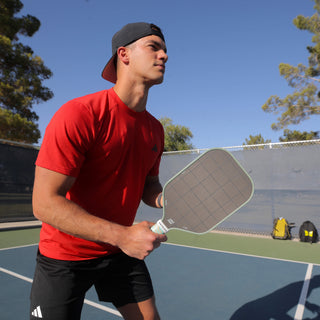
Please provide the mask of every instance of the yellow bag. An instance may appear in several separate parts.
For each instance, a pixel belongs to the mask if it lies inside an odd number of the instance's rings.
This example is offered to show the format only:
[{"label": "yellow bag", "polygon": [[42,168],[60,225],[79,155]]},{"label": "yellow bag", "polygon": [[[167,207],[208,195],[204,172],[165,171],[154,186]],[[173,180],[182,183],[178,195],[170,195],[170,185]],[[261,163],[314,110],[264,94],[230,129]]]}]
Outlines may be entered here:
[{"label": "yellow bag", "polygon": [[281,240],[291,239],[291,231],[290,233],[291,228],[295,225],[291,224],[289,224],[287,220],[285,218],[281,217],[274,219],[273,229],[272,234],[271,234],[274,239],[283,239]]}]

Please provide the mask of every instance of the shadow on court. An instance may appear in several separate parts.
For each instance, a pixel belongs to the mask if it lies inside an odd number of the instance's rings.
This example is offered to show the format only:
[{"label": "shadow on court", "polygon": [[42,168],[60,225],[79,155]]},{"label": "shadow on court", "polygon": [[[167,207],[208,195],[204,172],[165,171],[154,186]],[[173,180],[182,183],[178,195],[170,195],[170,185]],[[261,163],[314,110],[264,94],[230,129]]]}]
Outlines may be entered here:
[{"label": "shadow on court", "polygon": [[[247,303],[240,308],[231,316],[230,320],[238,320],[251,319],[268,320],[272,319],[277,320],[293,320],[295,319],[287,314],[291,309],[295,308],[299,299],[303,284],[303,281],[299,281],[290,284],[263,297]],[[302,318],[305,320],[311,320],[320,319],[320,306],[306,301],[305,309],[310,311],[316,315],[316,317],[308,318]],[[320,275],[316,275],[310,281],[310,283],[307,297],[309,297],[314,289],[320,288]]]}]

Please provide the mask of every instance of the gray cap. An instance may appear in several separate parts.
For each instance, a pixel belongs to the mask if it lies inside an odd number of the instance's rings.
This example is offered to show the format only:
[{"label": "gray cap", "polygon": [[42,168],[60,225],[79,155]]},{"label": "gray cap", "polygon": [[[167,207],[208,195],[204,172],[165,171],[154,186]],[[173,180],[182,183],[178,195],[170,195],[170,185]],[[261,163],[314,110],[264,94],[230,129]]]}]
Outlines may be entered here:
[{"label": "gray cap", "polygon": [[141,38],[151,35],[155,35],[160,37],[164,41],[165,41],[164,37],[160,28],[153,24],[141,22],[131,23],[126,25],[112,37],[112,56],[104,68],[102,73],[102,77],[107,80],[111,82],[116,83],[117,78],[115,64],[115,59],[117,55],[117,50],[119,47],[126,46],[136,41]]}]

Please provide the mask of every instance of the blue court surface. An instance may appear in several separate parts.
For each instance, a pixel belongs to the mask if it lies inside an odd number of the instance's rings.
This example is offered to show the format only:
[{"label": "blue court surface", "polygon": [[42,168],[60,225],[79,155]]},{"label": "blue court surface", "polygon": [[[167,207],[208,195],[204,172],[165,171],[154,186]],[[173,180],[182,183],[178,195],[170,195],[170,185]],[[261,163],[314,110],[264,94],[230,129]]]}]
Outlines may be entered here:
[{"label": "blue court surface", "polygon": [[[279,320],[320,319],[320,268],[318,264],[295,262],[234,253],[169,244],[164,244],[146,259],[154,284],[157,301],[157,305],[163,320],[195,320],[204,319],[227,320]],[[1,311],[0,316],[1,320],[22,319],[29,319],[29,294],[35,265],[36,245],[0,249],[0,303]],[[95,291],[90,289],[86,297],[86,302],[83,308],[82,319],[121,319],[116,310],[110,305],[98,301]]]}]

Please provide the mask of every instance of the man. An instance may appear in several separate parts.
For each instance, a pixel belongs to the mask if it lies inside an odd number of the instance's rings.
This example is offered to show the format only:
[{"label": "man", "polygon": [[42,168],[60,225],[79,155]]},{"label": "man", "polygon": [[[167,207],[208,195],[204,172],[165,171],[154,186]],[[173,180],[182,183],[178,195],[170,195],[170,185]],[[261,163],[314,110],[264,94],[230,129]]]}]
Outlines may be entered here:
[{"label": "man", "polygon": [[100,300],[112,302],[126,320],[149,319],[160,319],[156,307],[151,280],[143,259],[166,240],[166,236],[153,233],[150,229],[153,224],[146,221],[133,225],[134,218],[141,199],[150,206],[162,207],[162,187],[158,178],[160,160],[164,145],[164,133],[160,122],[146,111],[148,92],[153,85],[162,83],[167,59],[165,40],[159,27],[148,23],[132,23],[123,27],[112,39],[112,56],[102,72],[103,78],[116,84],[113,88],[72,100],[61,107],[48,125],[36,164],[33,198],[34,215],[43,222],[41,231],[37,264],[31,294],[31,319],[39,318],[61,320],[79,319],[86,291],[94,284]]}]

